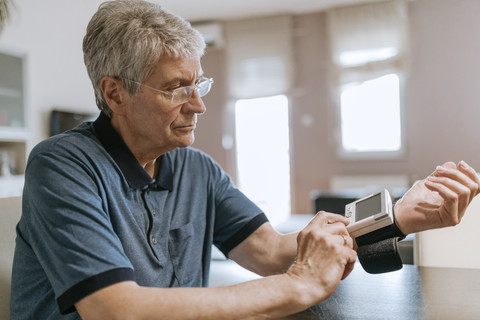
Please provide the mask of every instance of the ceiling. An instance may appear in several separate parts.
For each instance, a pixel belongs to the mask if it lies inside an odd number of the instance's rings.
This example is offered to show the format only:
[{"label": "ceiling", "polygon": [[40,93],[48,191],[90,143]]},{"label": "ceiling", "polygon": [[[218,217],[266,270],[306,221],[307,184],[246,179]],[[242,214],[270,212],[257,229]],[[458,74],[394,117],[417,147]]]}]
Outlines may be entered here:
[{"label": "ceiling", "polygon": [[[192,22],[214,20],[221,20],[259,16],[271,15],[289,13],[295,14],[319,11],[336,6],[378,1],[383,0],[148,0],[158,4]],[[105,0],[87,0],[98,5]]]}]

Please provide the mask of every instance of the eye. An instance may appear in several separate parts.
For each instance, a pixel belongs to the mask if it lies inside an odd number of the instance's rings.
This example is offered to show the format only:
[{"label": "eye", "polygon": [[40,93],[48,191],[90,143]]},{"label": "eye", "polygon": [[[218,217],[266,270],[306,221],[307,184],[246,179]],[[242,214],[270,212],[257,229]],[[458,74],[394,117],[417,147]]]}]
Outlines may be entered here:
[{"label": "eye", "polygon": [[176,83],[172,85],[171,85],[169,90],[173,90],[184,87],[191,86],[191,82],[187,81],[183,81]]},{"label": "eye", "polygon": [[206,77],[202,76],[195,81],[195,85],[197,85],[207,79]]},{"label": "eye", "polygon": [[179,86],[173,86],[168,88],[166,91],[170,91],[171,92],[182,87],[183,86],[177,85]]}]

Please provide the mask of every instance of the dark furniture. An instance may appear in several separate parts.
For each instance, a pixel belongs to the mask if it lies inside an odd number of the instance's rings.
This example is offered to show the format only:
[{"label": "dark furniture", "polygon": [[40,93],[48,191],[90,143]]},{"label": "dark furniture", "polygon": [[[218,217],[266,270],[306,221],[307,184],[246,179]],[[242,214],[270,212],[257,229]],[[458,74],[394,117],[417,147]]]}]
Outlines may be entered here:
[{"label": "dark furniture", "polygon": [[94,121],[98,114],[80,113],[76,113],[68,111],[52,110],[50,120],[50,135],[52,136],[64,132],[73,128],[85,121]]},{"label": "dark furniture", "polygon": [[431,267],[421,267],[410,265],[404,265],[403,269],[395,272],[376,275],[372,275],[365,272],[360,265],[356,265],[354,270],[348,278],[341,282],[334,294],[326,300],[301,313],[285,318],[298,320],[323,319],[335,320],[346,319],[353,320],[378,319],[407,320],[424,319],[460,319],[464,320],[473,319],[480,319],[480,269],[435,268]]},{"label": "dark furniture", "polygon": [[316,213],[320,210],[339,214],[344,215],[345,213],[345,205],[352,202],[357,200],[365,195],[362,194],[354,194],[338,193],[328,192],[314,191],[310,194],[313,201],[314,213]]}]

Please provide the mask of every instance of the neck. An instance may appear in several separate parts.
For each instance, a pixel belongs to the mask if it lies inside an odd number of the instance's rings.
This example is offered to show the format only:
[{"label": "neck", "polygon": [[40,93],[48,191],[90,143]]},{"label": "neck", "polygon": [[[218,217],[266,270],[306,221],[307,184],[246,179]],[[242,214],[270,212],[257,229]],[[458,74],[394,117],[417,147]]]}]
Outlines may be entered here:
[{"label": "neck", "polygon": [[115,131],[119,134],[126,145],[131,152],[139,163],[152,178],[156,177],[158,167],[156,161],[157,158],[171,150],[160,149],[152,147],[149,141],[144,140],[133,135],[129,134],[128,128],[129,128],[127,124],[122,122],[122,118],[118,117],[112,116],[111,123]]},{"label": "neck", "polygon": [[150,175],[150,177],[154,178],[157,176],[158,170],[158,165],[155,158],[155,160],[148,162],[144,165],[143,166],[143,167],[148,174]]}]

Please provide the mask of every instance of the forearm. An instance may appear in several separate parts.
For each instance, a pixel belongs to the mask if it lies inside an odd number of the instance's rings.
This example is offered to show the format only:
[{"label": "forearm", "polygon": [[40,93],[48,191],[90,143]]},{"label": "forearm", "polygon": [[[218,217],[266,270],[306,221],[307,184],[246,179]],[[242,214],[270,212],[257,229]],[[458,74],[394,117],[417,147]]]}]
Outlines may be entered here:
[{"label": "forearm", "polygon": [[290,314],[298,312],[328,296],[312,298],[289,274],[281,274],[226,287],[212,288],[155,288],[141,287],[132,282],[123,282],[103,289],[80,301],[76,306],[83,319],[161,319],[165,318],[172,319],[269,319],[283,317]]},{"label": "forearm", "polygon": [[295,259],[297,252],[297,233],[288,234],[284,235],[277,232],[272,228],[270,224],[266,223],[255,232],[255,236],[250,238],[249,241],[245,241],[235,248],[229,254],[229,258],[235,261],[243,267],[262,276],[284,273],[291,266]]},{"label": "forearm", "polygon": [[276,272],[284,272],[294,263],[297,252],[297,242],[298,232],[294,232],[296,233],[286,234],[280,236],[276,246],[275,255],[272,260],[276,262],[272,269]]}]

